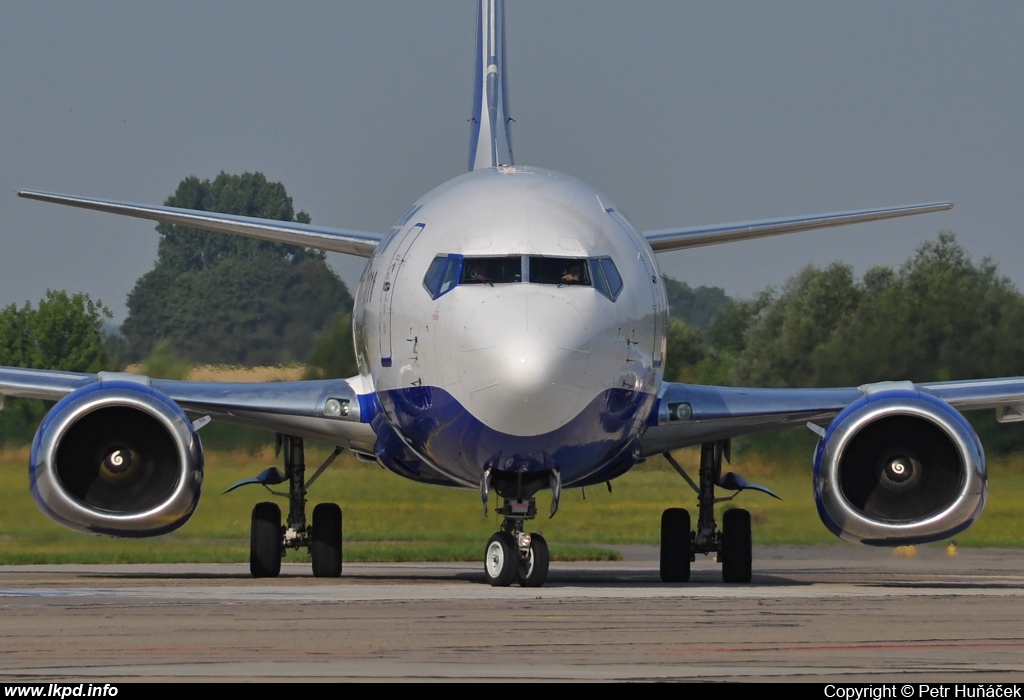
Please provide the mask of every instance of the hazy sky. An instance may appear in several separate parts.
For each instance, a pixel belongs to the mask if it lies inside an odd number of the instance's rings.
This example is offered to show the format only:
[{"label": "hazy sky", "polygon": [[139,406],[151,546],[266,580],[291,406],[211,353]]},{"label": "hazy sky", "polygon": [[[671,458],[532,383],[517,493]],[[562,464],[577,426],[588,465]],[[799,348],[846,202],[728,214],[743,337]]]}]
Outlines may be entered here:
[{"label": "hazy sky", "polygon": [[[509,0],[506,7],[511,110],[516,161],[574,174],[609,194],[644,229],[944,200],[957,204],[949,213],[660,255],[664,272],[693,284],[717,284],[740,296],[780,283],[804,266],[843,259],[862,272],[871,265],[901,262],[941,228],[952,229],[976,260],[988,254],[1024,289],[1024,190],[1024,2],[629,2]],[[13,193],[21,187],[160,204],[185,176],[257,170],[285,184],[297,207],[327,225],[385,232],[417,196],[466,169],[472,89],[475,2],[445,2],[24,2],[5,2],[0,30],[0,232],[0,305],[39,299],[48,287],[88,292],[124,319],[126,294],[154,262],[157,240],[152,223],[19,200]],[[332,264],[353,288],[364,261],[332,255]]]}]

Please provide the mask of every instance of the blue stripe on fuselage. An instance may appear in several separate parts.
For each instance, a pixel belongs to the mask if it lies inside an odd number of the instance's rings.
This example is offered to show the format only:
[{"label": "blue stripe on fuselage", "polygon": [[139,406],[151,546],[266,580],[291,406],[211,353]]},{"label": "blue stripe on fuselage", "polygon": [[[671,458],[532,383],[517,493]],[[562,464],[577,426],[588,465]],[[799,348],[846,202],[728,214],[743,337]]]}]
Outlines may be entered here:
[{"label": "blue stripe on fuselage", "polygon": [[[534,436],[509,435],[484,425],[445,390],[435,387],[410,387],[405,389],[382,392],[378,395],[389,422],[416,454],[428,460],[436,469],[465,484],[478,484],[484,467],[510,471],[535,471],[557,467],[566,486],[597,482],[626,471],[634,461],[631,447],[639,436],[655,399],[655,395],[623,389],[609,389],[601,393],[568,423],[548,433]],[[390,468],[409,477],[411,452],[393,440],[380,440],[377,446],[378,457]]]}]

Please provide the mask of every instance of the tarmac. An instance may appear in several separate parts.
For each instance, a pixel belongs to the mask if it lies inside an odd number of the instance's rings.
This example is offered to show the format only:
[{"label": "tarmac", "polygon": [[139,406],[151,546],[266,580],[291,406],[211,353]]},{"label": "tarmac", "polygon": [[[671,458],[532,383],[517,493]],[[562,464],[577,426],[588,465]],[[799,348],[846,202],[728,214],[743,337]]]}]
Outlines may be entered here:
[{"label": "tarmac", "polygon": [[722,584],[719,565],[699,556],[688,584],[664,584],[659,580],[656,547],[627,547],[620,563],[554,563],[543,588],[492,588],[484,582],[482,563],[346,564],[341,579],[314,579],[307,564],[286,564],[277,579],[252,579],[244,565],[0,566],[0,682],[30,681],[116,683],[144,680],[214,681],[374,680],[395,681],[805,681],[832,683],[1024,682],[1024,550],[876,549],[840,544],[832,546],[756,548],[752,584]]}]

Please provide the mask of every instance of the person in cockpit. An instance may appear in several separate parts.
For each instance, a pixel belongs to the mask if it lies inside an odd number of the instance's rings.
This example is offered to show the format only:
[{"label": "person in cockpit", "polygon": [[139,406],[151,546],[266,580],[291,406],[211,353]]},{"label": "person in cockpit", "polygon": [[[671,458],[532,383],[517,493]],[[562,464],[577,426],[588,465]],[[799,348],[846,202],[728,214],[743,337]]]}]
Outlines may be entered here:
[{"label": "person in cockpit", "polygon": [[582,281],[581,269],[579,264],[572,264],[566,269],[561,278],[561,284],[580,284]]},{"label": "person in cockpit", "polygon": [[476,261],[471,261],[470,268],[467,277],[467,281],[471,283],[482,283],[486,284],[491,282],[491,278],[486,273],[486,269],[483,263]]}]

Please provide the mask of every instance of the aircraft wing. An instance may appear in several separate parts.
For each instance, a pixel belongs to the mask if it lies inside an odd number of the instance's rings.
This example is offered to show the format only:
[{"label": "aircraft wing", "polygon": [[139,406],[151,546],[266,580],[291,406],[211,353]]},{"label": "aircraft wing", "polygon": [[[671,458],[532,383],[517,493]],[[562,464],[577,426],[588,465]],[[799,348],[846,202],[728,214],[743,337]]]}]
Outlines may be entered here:
[{"label": "aircraft wing", "polygon": [[[137,386],[141,390],[154,389],[175,402],[194,420],[207,416],[226,423],[309,438],[372,454],[376,437],[369,424],[373,403],[369,393],[361,391],[361,378],[327,380],[247,383],[237,382],[204,382],[152,379],[143,376],[110,372],[90,374],[4,367],[0,369],[0,396],[11,396],[58,401],[74,391],[96,383]],[[337,400],[341,415],[330,416],[327,404],[332,399]]]},{"label": "aircraft wing", "polygon": [[948,202],[933,203],[877,209],[863,210],[809,216],[782,218],[714,225],[644,231],[643,235],[656,253],[685,249],[831,227],[941,211],[951,209],[953,205]]},{"label": "aircraft wing", "polygon": [[657,406],[647,430],[641,438],[642,456],[656,455],[681,447],[811,424],[826,425],[842,410],[865,395],[887,389],[911,390],[934,396],[959,410],[997,409],[1002,422],[1024,420],[1024,377],[913,384],[909,382],[882,382],[859,387],[808,389],[746,388],[705,386],[666,382],[662,385]]},{"label": "aircraft wing", "polygon": [[26,190],[19,190],[19,197],[167,223],[295,245],[368,258],[373,254],[382,236],[376,233],[316,226],[293,222],[280,221],[161,206],[145,205]]}]

